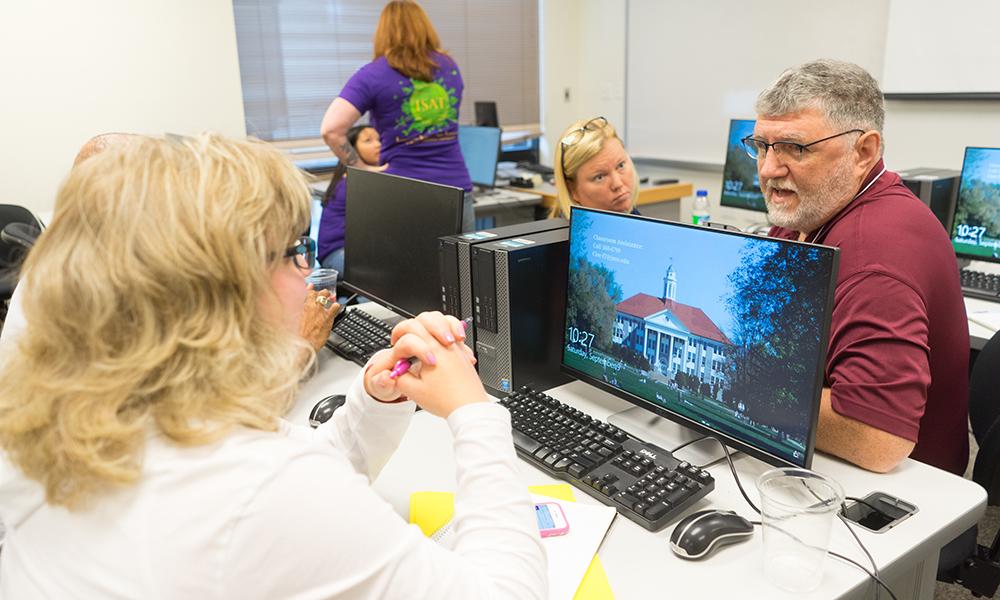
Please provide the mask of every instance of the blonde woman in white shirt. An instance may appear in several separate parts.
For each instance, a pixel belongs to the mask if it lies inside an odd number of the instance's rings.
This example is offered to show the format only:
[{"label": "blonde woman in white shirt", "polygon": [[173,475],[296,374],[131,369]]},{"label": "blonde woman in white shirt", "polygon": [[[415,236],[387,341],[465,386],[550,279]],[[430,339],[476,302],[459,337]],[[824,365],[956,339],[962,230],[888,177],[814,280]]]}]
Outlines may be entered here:
[{"label": "blonde woman in white shirt", "polygon": [[[353,383],[345,406],[316,431],[282,421],[303,372],[301,353],[312,350],[297,333],[312,243],[299,237],[309,220],[309,193],[303,177],[281,154],[265,145],[207,135],[176,142],[138,137],[78,164],[59,192],[55,217],[27,259],[22,277],[25,325],[0,372],[0,517],[8,528],[0,569],[0,593],[9,598],[545,598],[545,561],[526,487],[518,480],[507,412],[489,401],[464,350],[462,324],[435,312],[401,323],[393,332],[393,348],[375,356]],[[458,483],[455,551],[439,547],[406,522],[368,486],[397,446],[417,405],[447,420],[453,434]],[[393,381],[388,372],[400,358],[420,357],[421,366]]]}]

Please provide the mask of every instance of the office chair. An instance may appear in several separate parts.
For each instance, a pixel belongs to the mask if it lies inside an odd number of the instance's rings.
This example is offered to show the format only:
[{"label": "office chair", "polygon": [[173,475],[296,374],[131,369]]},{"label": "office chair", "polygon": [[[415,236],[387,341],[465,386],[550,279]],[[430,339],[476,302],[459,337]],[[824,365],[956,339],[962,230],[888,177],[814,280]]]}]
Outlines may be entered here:
[{"label": "office chair", "polygon": [[[989,506],[1000,506],[1000,332],[996,332],[985,345],[977,357],[970,376],[969,395],[969,415],[974,437],[980,447],[974,463],[972,480],[987,489]],[[957,583],[970,590],[974,596],[992,597],[1000,584],[1000,532],[995,536],[990,548],[976,544],[978,528],[974,527],[943,548],[939,560],[938,580],[950,583]]]},{"label": "office chair", "polygon": [[16,205],[0,204],[0,322],[6,318],[7,307],[17,282],[17,277],[20,264],[27,251],[33,244],[34,240],[41,231],[41,224],[38,220],[28,209]]}]

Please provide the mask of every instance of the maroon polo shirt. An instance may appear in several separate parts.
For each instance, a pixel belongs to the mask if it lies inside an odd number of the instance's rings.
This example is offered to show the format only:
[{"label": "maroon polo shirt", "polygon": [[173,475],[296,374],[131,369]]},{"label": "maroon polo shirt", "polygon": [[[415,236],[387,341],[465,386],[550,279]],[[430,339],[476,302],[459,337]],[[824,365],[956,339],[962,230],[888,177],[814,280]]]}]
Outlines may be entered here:
[{"label": "maroon polo shirt", "polygon": [[[911,458],[957,474],[964,473],[968,459],[967,408],[969,343],[967,320],[955,256],[946,232],[931,211],[902,184],[898,174],[886,170],[868,189],[805,240],[841,248],[824,384],[831,389],[832,408],[838,413],[916,443]],[[770,236],[797,240],[799,232],[773,226]],[[880,159],[859,189],[863,189],[885,168]]]}]

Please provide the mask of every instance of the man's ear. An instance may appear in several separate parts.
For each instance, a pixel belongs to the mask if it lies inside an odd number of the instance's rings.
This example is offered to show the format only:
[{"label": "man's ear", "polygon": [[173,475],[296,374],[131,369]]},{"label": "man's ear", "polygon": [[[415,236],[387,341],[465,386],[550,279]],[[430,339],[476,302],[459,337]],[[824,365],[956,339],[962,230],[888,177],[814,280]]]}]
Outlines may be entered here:
[{"label": "man's ear", "polygon": [[881,135],[878,131],[870,130],[862,134],[858,139],[855,145],[857,170],[864,176],[881,157]]}]

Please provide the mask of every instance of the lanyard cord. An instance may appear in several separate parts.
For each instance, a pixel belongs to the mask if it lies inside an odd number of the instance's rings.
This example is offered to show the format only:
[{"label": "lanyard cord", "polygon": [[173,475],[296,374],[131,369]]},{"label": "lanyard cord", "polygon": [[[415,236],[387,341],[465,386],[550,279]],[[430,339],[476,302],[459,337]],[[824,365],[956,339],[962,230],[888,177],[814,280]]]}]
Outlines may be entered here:
[{"label": "lanyard cord", "polygon": [[[852,198],[851,202],[852,202],[864,194],[886,171],[886,167],[884,165],[882,170],[863,188]],[[824,224],[810,240],[811,243],[819,243],[820,236],[825,233],[828,226],[832,221],[832,220]]]}]

